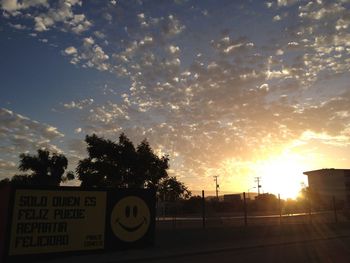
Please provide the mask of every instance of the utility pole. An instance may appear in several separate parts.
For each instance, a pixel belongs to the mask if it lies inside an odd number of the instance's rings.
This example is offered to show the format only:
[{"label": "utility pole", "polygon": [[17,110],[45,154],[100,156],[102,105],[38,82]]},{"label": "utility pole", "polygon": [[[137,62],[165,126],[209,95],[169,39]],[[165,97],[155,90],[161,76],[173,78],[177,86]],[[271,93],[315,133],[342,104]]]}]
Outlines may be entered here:
[{"label": "utility pole", "polygon": [[260,191],[261,185],[260,186],[261,177],[255,177],[255,182],[257,183],[258,195],[260,195]]},{"label": "utility pole", "polygon": [[214,178],[215,183],[216,195],[217,200],[219,200],[218,193],[219,184],[218,183],[218,176],[213,176]]},{"label": "utility pole", "polygon": [[205,197],[204,190],[202,190],[202,226],[204,230],[205,228],[205,224],[206,222],[205,223],[206,218],[204,217],[206,217],[205,206]]}]

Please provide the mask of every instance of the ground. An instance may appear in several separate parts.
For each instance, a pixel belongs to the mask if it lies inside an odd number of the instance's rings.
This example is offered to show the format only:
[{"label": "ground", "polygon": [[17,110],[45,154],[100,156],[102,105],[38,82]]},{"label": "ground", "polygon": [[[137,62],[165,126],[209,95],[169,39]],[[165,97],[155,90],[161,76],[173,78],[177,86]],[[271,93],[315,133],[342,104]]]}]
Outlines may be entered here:
[{"label": "ground", "polygon": [[197,228],[157,228],[155,246],[147,249],[95,254],[58,258],[45,262],[56,263],[71,263],[82,262],[86,263],[129,262],[198,262],[202,263],[220,261],[220,263],[229,262],[335,262],[349,262],[350,256],[350,223],[314,224],[291,224],[238,227],[213,227],[205,229]]}]

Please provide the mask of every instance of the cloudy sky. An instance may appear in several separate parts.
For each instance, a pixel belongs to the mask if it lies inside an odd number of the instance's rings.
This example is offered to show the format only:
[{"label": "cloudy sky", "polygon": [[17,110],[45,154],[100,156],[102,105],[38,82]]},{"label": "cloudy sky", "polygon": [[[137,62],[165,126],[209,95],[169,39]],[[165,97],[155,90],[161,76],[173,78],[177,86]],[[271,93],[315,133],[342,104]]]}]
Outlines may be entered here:
[{"label": "cloudy sky", "polygon": [[86,156],[84,140],[85,135],[95,133],[115,141],[123,130],[136,144],[146,137],[158,154],[169,154],[171,161],[170,173],[186,183],[191,190],[215,190],[213,176],[218,174],[221,192],[246,191],[255,186],[254,177],[261,176],[263,191],[276,193],[298,188],[303,180],[302,171],[323,168],[350,168],[350,0],[320,1],[282,0],[273,1],[249,0],[236,1],[226,0],[171,0],[167,1],[139,0],[84,1],[74,0],[0,0],[0,72],[1,76],[0,117],[0,179],[15,174],[20,152],[34,153],[41,146],[67,155],[73,170],[77,160]]}]

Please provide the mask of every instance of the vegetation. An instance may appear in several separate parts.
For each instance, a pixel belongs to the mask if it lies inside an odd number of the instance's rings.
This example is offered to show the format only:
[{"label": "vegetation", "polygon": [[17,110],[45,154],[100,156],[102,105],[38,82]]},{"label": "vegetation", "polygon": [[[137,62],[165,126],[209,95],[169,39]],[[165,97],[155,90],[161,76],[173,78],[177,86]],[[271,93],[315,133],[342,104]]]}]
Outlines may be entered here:
[{"label": "vegetation", "polygon": [[37,150],[37,155],[21,154],[20,157],[19,171],[26,172],[30,171],[30,173],[12,176],[11,180],[7,179],[2,180],[0,184],[5,184],[10,183],[18,185],[32,185],[55,186],[59,186],[61,182],[74,179],[74,176],[72,172],[64,173],[68,165],[68,161],[66,157],[62,154],[51,154],[48,150],[41,149]]},{"label": "vegetation", "polygon": [[[81,187],[100,187],[123,188],[146,188],[155,190],[162,200],[172,201],[189,198],[191,193],[184,184],[176,179],[176,177],[169,177],[167,171],[169,167],[169,157],[165,156],[159,157],[154,153],[147,140],[144,140],[136,147],[123,132],[119,137],[118,143],[105,139],[94,134],[85,138],[87,145],[88,158],[80,160],[76,169],[77,179],[81,181]],[[31,171],[30,173],[13,176],[11,180],[6,178],[0,181],[0,186],[5,184],[30,185],[58,186],[63,182],[74,179],[73,171],[65,174],[68,164],[67,158],[62,154],[52,154],[48,151],[43,149],[38,149],[37,155],[21,154],[20,159],[19,170],[25,172]]]},{"label": "vegetation", "polygon": [[176,201],[180,199],[188,199],[191,195],[191,193],[184,184],[176,179],[176,177],[170,177],[163,180],[162,180],[159,186],[159,197],[161,201]]},{"label": "vegetation", "polygon": [[115,142],[101,138],[95,135],[87,136],[85,140],[87,144],[88,157],[80,161],[76,170],[79,180],[81,180],[81,186],[86,187],[102,187],[137,188],[149,188],[157,190],[159,185],[160,180],[168,177],[167,170],[169,167],[169,160],[168,156],[159,157],[153,153],[153,151],[146,140],[142,141],[136,148],[124,133],[119,136],[119,141]]}]

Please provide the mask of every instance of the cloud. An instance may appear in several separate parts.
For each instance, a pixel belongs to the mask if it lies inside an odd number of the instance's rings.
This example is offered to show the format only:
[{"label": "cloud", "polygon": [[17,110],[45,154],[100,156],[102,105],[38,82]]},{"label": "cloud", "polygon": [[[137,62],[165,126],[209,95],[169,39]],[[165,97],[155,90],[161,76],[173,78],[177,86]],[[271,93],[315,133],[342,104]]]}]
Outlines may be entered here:
[{"label": "cloud", "polygon": [[165,20],[165,21],[163,28],[163,34],[169,37],[174,36],[181,33],[185,28],[185,26],[181,24],[179,20],[173,15],[169,15]]},{"label": "cloud", "polygon": [[9,161],[5,161],[1,159],[0,160],[0,169],[8,171],[11,171],[16,168],[16,164],[13,162]]},{"label": "cloud", "polygon": [[60,1],[57,5],[50,8],[46,12],[42,13],[34,18],[35,24],[35,30],[40,32],[41,31],[46,31],[51,27],[58,23],[62,23],[63,27],[62,30],[68,29],[77,34],[79,34],[85,31],[91,27],[92,23],[88,20],[84,14],[74,14],[73,10],[72,8],[76,5],[81,5],[81,2],[77,1],[69,2],[71,1]]},{"label": "cloud", "polygon": [[277,6],[279,7],[283,7],[292,5],[298,2],[300,0],[277,0]]},{"label": "cloud", "polygon": [[0,154],[2,157],[0,164],[3,169],[1,169],[0,176],[7,176],[13,175],[16,171],[14,163],[18,163],[18,157],[20,153],[33,152],[40,148],[45,148],[55,152],[63,152],[55,143],[56,140],[64,137],[64,134],[60,132],[57,128],[47,124],[43,124],[22,115],[15,113],[12,111],[5,108],[0,108],[0,139],[1,143]]},{"label": "cloud", "polygon": [[71,47],[67,47],[64,51],[67,55],[72,55],[77,53],[77,49],[73,46],[69,46]]},{"label": "cloud", "polygon": [[273,17],[273,21],[280,21],[281,20],[281,16],[277,15]]},{"label": "cloud", "polygon": [[[304,70],[303,66],[287,65],[281,60],[273,57],[284,55],[283,46],[273,49],[269,56],[257,56],[258,48],[247,38],[232,39],[229,35],[210,42],[217,55],[208,60],[198,58],[185,68],[180,69],[180,52],[171,52],[177,50],[174,45],[166,45],[163,50],[168,52],[169,56],[160,61],[155,52],[151,52],[147,49],[139,53],[139,44],[131,45],[123,55],[130,65],[131,81],[130,94],[123,94],[124,101],[122,104],[109,102],[104,105],[95,105],[86,116],[84,131],[90,133],[94,132],[115,139],[115,134],[124,131],[137,142],[146,136],[155,148],[172,156],[172,169],[178,176],[207,174],[209,166],[212,170],[219,169],[230,157],[239,156],[237,160],[244,163],[270,151],[274,151],[288,142],[303,137],[306,130],[346,140],[346,135],[341,135],[350,129],[346,124],[348,116],[348,94],[344,93],[323,103],[311,105],[301,101],[302,82],[296,76]],[[296,46],[291,40],[285,43],[285,47]],[[327,122],[319,122],[319,116],[324,116]],[[288,91],[288,97],[282,93]],[[175,54],[175,59],[170,58]],[[236,47],[228,50],[232,46]]]},{"label": "cloud", "polygon": [[101,39],[104,39],[106,36],[103,32],[99,31],[95,31],[94,34],[95,36]]},{"label": "cloud", "polygon": [[[34,25],[34,30],[38,32],[48,31],[54,27],[59,27],[63,31],[69,30],[76,34],[80,34],[88,29],[92,26],[92,22],[88,20],[84,14],[78,13],[74,13],[73,9],[77,6],[81,6],[83,2],[77,1],[63,0],[49,4],[48,0],[26,0],[19,2],[16,0],[2,0],[1,4],[1,8],[6,12],[13,16],[20,16],[27,19],[33,19]],[[31,12],[33,8],[36,8],[37,12]]]},{"label": "cloud", "polygon": [[19,30],[24,30],[28,28],[24,25],[20,24],[15,24],[9,23],[9,27],[10,25],[11,27],[16,29]]},{"label": "cloud", "polygon": [[107,71],[111,70],[111,65],[109,61],[109,56],[105,52],[101,46],[97,44],[95,44],[95,40],[91,37],[87,37],[82,40],[83,44],[79,49],[75,49],[76,52],[69,54],[73,56],[70,61],[73,64],[77,65],[79,64],[86,68],[95,68],[101,71]]},{"label": "cloud", "polygon": [[81,110],[92,105],[94,103],[94,99],[90,98],[88,99],[84,99],[76,101],[72,101],[68,103],[64,103],[63,106],[66,109],[77,109]]},{"label": "cloud", "polygon": [[[171,154],[171,172],[181,177],[190,174],[204,182],[219,169],[228,174],[242,169],[256,160],[273,152],[277,153],[292,141],[308,142],[316,139],[328,145],[334,140],[332,147],[348,143],[349,129],[349,95],[346,91],[347,86],[336,81],[337,76],[349,77],[349,18],[344,0],[328,3],[283,0],[266,3],[267,12],[261,12],[261,19],[270,22],[271,28],[256,23],[253,34],[249,34],[248,28],[230,32],[224,22],[235,28],[252,22],[252,13],[243,5],[240,10],[240,20],[230,14],[229,18],[225,16],[210,20],[211,15],[202,16],[207,7],[199,5],[187,9],[192,3],[181,1],[182,12],[170,2],[168,12],[151,12],[155,7],[165,11],[165,7],[147,2],[122,2],[112,2],[92,13],[80,6],[80,2],[66,2],[67,8],[58,4],[47,7],[43,5],[32,15],[37,32],[53,30],[64,32],[66,36],[62,52],[71,62],[79,67],[92,68],[114,74],[118,80],[103,90],[105,96],[97,100],[91,99],[69,100],[61,105],[65,110],[77,113],[81,119],[73,131],[78,135],[95,133],[115,140],[119,133],[125,131],[136,143],[146,137],[157,152]],[[80,141],[71,141],[68,152],[77,160],[84,150]],[[16,134],[8,145],[32,145],[22,134]],[[229,163],[240,164],[239,170],[224,168]],[[219,11],[231,8],[217,6]],[[271,23],[283,19],[283,23]]]},{"label": "cloud", "polygon": [[27,9],[31,7],[40,6],[48,7],[49,5],[47,0],[28,0],[20,1],[20,2],[16,0],[3,0],[0,2],[1,4],[1,8],[6,11],[11,12],[23,9]]},{"label": "cloud", "polygon": [[[230,34],[226,32],[211,40],[208,36],[202,36],[203,50],[197,47],[195,52],[185,45],[181,37],[189,26],[175,12],[152,18],[147,9],[134,11],[132,25],[126,25],[125,32],[127,36],[117,47],[113,45],[117,40],[111,36],[107,29],[96,28],[92,34],[86,34],[80,38],[81,46],[73,45],[74,49],[66,49],[65,53],[71,55],[71,63],[114,73],[127,79],[130,83],[129,90],[121,92],[116,88],[113,94],[121,97],[115,101],[109,98],[105,103],[93,103],[81,101],[72,101],[63,105],[66,110],[79,109],[83,115],[81,122],[74,132],[97,133],[114,139],[119,132],[124,131],[137,141],[146,136],[158,151],[171,153],[174,158],[172,162],[173,170],[181,176],[189,173],[198,175],[205,170],[217,168],[234,156],[243,163],[275,148],[281,147],[288,141],[303,137],[306,131],[329,136],[344,136],[348,128],[344,123],[347,119],[347,95],[343,92],[339,101],[333,95],[322,103],[310,104],[305,98],[326,70],[337,73],[344,73],[348,68],[346,52],[348,40],[348,21],[341,4],[328,5],[328,10],[322,10],[322,5],[300,3],[296,1],[277,1],[267,6],[276,10],[270,20],[278,21],[290,15],[296,21],[291,28],[287,26],[285,35],[272,43],[260,43],[249,36]],[[328,22],[328,36],[313,20]],[[110,15],[110,22],[118,18],[113,11],[108,11]],[[328,121],[320,123],[319,116],[324,116]],[[295,8],[295,13],[286,13],[288,8]]]},{"label": "cloud", "polygon": [[77,134],[82,132],[82,128],[78,127],[80,128],[77,128],[73,131]]}]

